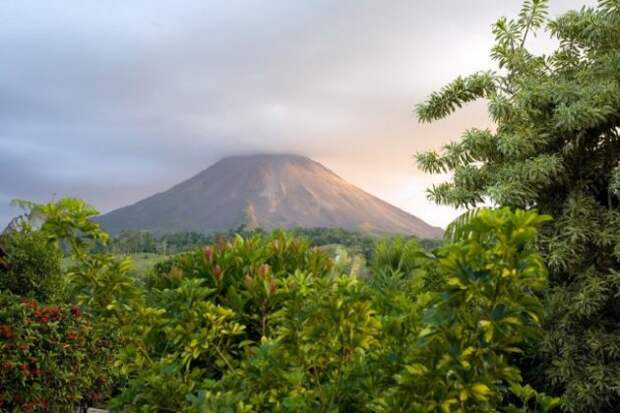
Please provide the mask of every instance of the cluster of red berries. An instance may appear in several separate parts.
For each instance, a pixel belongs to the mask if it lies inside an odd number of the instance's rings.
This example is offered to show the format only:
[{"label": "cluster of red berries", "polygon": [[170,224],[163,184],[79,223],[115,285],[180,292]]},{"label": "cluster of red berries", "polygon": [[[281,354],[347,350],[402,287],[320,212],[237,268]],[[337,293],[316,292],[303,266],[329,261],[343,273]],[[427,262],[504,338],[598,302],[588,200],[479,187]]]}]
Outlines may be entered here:
[{"label": "cluster of red berries", "polygon": [[56,306],[48,306],[46,307],[41,307],[35,311],[34,315],[37,320],[43,323],[47,323],[51,320],[54,320],[59,318],[61,314],[61,309]]},{"label": "cluster of red berries", "polygon": [[0,336],[6,339],[10,339],[13,335],[13,332],[10,326],[2,324],[1,326],[0,324]]},{"label": "cluster of red berries", "polygon": [[81,313],[81,309],[79,305],[75,304],[73,306],[72,304],[71,311],[70,309],[72,315],[77,318],[78,317],[80,317]]}]

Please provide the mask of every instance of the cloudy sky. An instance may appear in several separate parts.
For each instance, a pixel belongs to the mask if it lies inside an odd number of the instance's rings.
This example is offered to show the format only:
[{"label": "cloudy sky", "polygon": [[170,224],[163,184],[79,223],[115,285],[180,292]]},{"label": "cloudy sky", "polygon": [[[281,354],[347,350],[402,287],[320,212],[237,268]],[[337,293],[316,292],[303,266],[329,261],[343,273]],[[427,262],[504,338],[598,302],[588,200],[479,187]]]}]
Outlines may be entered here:
[{"label": "cloudy sky", "polygon": [[[116,1],[0,0],[0,48],[3,57],[0,69],[0,227],[19,211],[7,206],[13,197],[43,202],[65,195],[81,197],[105,212],[166,189],[227,155],[262,152],[298,153],[312,157],[360,187],[436,225],[445,225],[457,212],[432,205],[425,198],[424,189],[437,179],[417,171],[412,155],[458,138],[465,127],[490,125],[482,102],[473,104],[448,119],[428,126],[417,123],[412,109],[430,93],[458,75],[493,67],[488,56],[492,40],[490,26],[498,16],[517,14],[521,0],[374,0],[290,1],[120,0]],[[552,0],[552,16],[580,5],[589,0]],[[553,44],[539,36],[532,46],[544,50]]]}]

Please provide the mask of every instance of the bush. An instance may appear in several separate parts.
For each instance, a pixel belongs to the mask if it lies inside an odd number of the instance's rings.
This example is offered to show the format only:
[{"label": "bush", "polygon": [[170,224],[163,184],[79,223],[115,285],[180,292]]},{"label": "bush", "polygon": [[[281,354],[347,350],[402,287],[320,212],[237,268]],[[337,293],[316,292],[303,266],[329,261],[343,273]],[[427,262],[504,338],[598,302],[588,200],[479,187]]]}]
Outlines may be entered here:
[{"label": "bush", "polygon": [[86,406],[101,402],[106,395],[113,359],[110,343],[103,338],[97,337],[92,320],[81,313],[80,307],[76,305],[41,305],[36,301],[6,293],[0,293],[0,411],[25,411],[74,412],[77,405]]},{"label": "bush", "polygon": [[432,412],[550,412],[559,402],[522,383],[521,372],[513,363],[514,356],[539,340],[542,305],[535,293],[546,285],[546,271],[533,246],[539,225],[548,219],[530,211],[485,210],[473,217],[464,229],[468,237],[428,254],[413,241],[396,240],[379,244],[372,262],[374,276],[360,280],[353,274],[338,274],[342,267],[304,241],[281,232],[225,241],[174,257],[156,267],[141,286],[129,277],[132,262],[89,252],[93,241],[105,242],[106,235],[88,220],[94,211],[74,199],[35,208],[45,219],[40,229],[53,249],[61,242],[68,244],[73,266],[61,274],[66,290],[66,302],[40,303],[9,291],[0,291],[1,400],[7,410],[71,411],[80,404],[95,403],[112,386],[117,395],[105,404],[119,410],[150,412],[168,411],[191,412],[386,412],[409,411]]},{"label": "bush", "polygon": [[[412,283],[408,289],[377,288],[348,276],[310,275],[301,271],[276,282],[281,309],[274,313],[268,334],[259,341],[239,346],[245,349],[240,359],[230,364],[221,377],[196,382],[194,392],[186,398],[192,405],[178,405],[179,410],[204,412],[255,411],[288,412],[390,412],[409,411],[432,412],[492,412],[501,409],[512,412],[548,412],[559,404],[559,400],[535,392],[531,387],[523,385],[519,369],[510,363],[511,355],[520,351],[527,340],[536,340],[541,334],[539,320],[543,307],[534,292],[546,286],[546,270],[532,246],[537,226],[547,219],[531,212],[502,210],[482,213],[469,224],[470,239],[444,248],[420,263],[424,268],[431,262],[446,279],[445,287],[438,292],[429,291],[412,276],[404,278]],[[385,305],[386,297],[394,297],[394,306]]]},{"label": "bush", "polygon": [[330,259],[319,251],[311,248],[307,242],[293,238],[282,232],[277,232],[268,237],[257,235],[247,239],[239,237],[174,257],[158,265],[146,279],[145,299],[147,307],[142,308],[143,316],[128,333],[130,343],[119,357],[119,362],[129,378],[128,384],[115,402],[115,406],[153,411],[163,407],[180,412],[187,403],[187,397],[208,380],[219,380],[227,372],[237,367],[249,347],[272,335],[272,325],[288,299],[288,293],[284,288],[285,281],[298,271],[305,271],[323,279],[333,269]]},{"label": "bush", "polygon": [[64,290],[61,266],[63,254],[58,245],[50,242],[46,233],[34,229],[26,222],[22,222],[17,227],[0,237],[0,247],[5,252],[4,265],[0,267],[0,291],[8,291],[14,294],[28,297],[42,301],[52,300],[59,297]]},{"label": "bush", "polygon": [[[3,257],[0,270],[0,411],[11,411],[74,412],[77,407],[103,403],[108,396],[107,392],[115,375],[114,357],[119,341],[118,333],[103,315],[115,301],[102,292],[115,294],[115,284],[120,288],[124,286],[121,282],[104,284],[108,281],[118,281],[123,274],[121,265],[112,261],[109,257],[88,254],[89,240],[105,241],[106,236],[89,219],[97,213],[81,201],[65,198],[46,206],[20,202],[29,211],[28,216],[43,220],[36,230],[29,219],[24,219],[2,238]],[[70,259],[76,266],[70,271],[64,270],[61,243],[69,247]],[[96,294],[97,300],[88,300],[88,307],[75,304],[81,298],[92,298]],[[115,277],[102,278],[101,274],[107,275],[113,273]]]}]

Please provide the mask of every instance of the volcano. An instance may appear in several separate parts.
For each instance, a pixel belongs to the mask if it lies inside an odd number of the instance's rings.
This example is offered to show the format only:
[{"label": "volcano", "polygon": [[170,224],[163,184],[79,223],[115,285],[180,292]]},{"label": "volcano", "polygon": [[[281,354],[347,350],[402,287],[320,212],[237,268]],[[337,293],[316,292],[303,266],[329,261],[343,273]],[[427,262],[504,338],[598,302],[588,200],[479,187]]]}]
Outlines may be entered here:
[{"label": "volcano", "polygon": [[164,192],[153,195],[134,204],[110,212],[97,218],[105,229],[114,234],[124,230],[147,230],[157,234],[189,231],[209,233],[234,229],[240,226],[270,230],[278,228],[323,228],[334,227],[367,233],[412,235],[422,238],[439,238],[443,231],[349,183],[319,163],[304,156],[263,154],[224,158],[198,174]]}]

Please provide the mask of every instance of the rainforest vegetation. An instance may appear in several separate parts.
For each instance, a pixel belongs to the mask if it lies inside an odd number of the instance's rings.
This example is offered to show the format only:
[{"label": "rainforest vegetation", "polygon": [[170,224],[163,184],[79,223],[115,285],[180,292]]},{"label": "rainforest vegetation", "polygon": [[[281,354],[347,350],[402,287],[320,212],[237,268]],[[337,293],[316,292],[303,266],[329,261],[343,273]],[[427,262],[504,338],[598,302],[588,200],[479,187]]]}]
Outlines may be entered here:
[{"label": "rainforest vegetation", "polygon": [[[153,253],[163,255],[170,255],[194,249],[198,247],[216,243],[221,239],[227,241],[232,239],[239,235],[246,237],[264,234],[262,229],[249,229],[240,227],[230,231],[207,234],[192,232],[184,232],[165,234],[157,236],[148,231],[126,230],[111,238],[105,246],[99,246],[99,250],[119,254]],[[369,258],[375,240],[384,238],[346,230],[339,228],[296,228],[287,231],[292,235],[305,239],[313,246],[323,246],[337,244],[353,249],[357,253]],[[429,239],[421,239],[420,243],[430,249],[440,245],[440,241]]]},{"label": "rainforest vegetation", "polygon": [[[170,255],[144,274],[136,277],[130,258],[117,255],[124,236],[112,239],[93,221],[98,212],[78,199],[65,198],[43,205],[21,202],[28,213],[0,237],[0,411],[74,412],[78,407],[95,406],[125,412],[575,412],[615,412],[620,404],[620,0],[608,0],[548,20],[546,0],[526,0],[516,19],[499,19],[492,29],[496,39],[492,52],[498,70],[458,78],[416,108],[420,121],[440,120],[471,100],[486,99],[494,130],[472,129],[439,151],[418,154],[419,167],[430,173],[452,173],[448,182],[429,188],[429,196],[438,203],[469,208],[467,212],[449,226],[442,245],[422,246],[417,240],[398,238],[369,243],[349,234],[247,231],[208,239],[189,234],[167,237]],[[323,239],[357,247],[366,260],[363,270],[319,247]],[[527,51],[528,38],[534,34],[552,36],[559,45],[551,54],[540,56]]]}]

